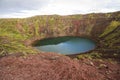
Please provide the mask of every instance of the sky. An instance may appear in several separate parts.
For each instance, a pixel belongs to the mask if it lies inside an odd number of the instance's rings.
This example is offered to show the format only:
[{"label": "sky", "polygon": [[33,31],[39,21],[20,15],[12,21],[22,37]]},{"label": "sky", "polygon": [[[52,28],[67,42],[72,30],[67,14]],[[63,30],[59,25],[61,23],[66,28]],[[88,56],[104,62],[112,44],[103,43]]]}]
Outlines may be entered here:
[{"label": "sky", "polygon": [[120,11],[120,0],[0,0],[0,18],[22,18],[29,17],[37,15],[51,15],[55,14],[60,15],[66,15],[79,14],[96,13],[103,12],[101,13],[111,12]]}]

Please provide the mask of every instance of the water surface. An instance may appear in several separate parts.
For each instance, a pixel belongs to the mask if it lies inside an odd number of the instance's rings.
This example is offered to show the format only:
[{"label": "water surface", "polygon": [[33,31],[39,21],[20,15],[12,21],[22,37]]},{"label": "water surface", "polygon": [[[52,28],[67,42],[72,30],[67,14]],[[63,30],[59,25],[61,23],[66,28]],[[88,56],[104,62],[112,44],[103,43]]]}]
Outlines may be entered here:
[{"label": "water surface", "polygon": [[34,46],[36,46],[34,47],[40,50],[40,51],[49,52],[55,52],[63,54],[68,54],[66,55],[71,54],[83,53],[94,49],[95,47],[95,42],[91,40],[86,38],[76,37],[62,37],[60,38],[56,38],[58,39],[54,38],[41,40],[36,42]]}]

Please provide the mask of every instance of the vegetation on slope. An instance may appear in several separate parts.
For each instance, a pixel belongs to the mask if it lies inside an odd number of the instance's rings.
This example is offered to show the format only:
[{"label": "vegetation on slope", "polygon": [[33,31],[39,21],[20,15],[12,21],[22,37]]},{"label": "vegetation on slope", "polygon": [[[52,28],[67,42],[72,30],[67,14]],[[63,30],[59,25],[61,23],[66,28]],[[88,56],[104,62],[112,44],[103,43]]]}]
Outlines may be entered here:
[{"label": "vegetation on slope", "polygon": [[110,24],[100,36],[101,37],[102,37],[110,33],[118,27],[120,26],[120,21],[112,21]]},{"label": "vegetation on slope", "polygon": [[[24,43],[24,41],[29,40],[33,40],[37,38],[43,39],[44,38],[54,37],[63,36],[85,36],[93,38],[96,40],[99,40],[98,44],[102,44],[101,48],[102,47],[105,48],[116,49],[120,49],[120,27],[120,12],[116,12],[112,13],[107,13],[103,14],[103,13],[82,15],[78,15],[62,16],[55,15],[47,16],[48,15],[42,16],[37,16],[28,18],[18,19],[0,19],[0,54],[2,54],[14,52],[35,53],[34,49],[29,46],[26,46]],[[25,43],[29,43],[27,42],[25,42]]]},{"label": "vegetation on slope", "polygon": [[1,18],[0,23],[0,55],[4,56],[5,55],[11,54],[19,52],[21,52],[25,54],[30,53],[35,53],[35,50],[31,50],[32,48],[31,47],[27,47],[24,45],[22,41],[23,41],[28,37],[21,35],[23,34],[20,34],[17,27],[16,28],[17,22],[18,19],[4,19],[2,20]]},{"label": "vegetation on slope", "polygon": [[106,28],[102,34],[101,33],[100,38],[102,38],[103,42],[106,46],[107,47],[113,49],[120,49],[120,21],[112,21],[108,27],[106,27]]}]

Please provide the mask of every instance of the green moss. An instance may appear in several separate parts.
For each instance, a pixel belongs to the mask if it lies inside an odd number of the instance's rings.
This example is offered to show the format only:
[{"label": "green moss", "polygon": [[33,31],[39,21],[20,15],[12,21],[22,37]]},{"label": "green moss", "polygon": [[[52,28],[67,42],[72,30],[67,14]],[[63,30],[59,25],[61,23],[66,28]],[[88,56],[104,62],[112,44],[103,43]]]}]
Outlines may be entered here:
[{"label": "green moss", "polygon": [[101,58],[101,53],[96,52],[92,52],[88,54],[82,54],[77,56],[78,59],[82,59],[86,58],[91,59],[96,59]]},{"label": "green moss", "polygon": [[30,53],[36,53],[36,51],[30,47],[26,47],[23,43],[16,40],[12,39],[8,37],[0,37],[0,55],[5,55],[18,52],[27,53],[25,54]]},{"label": "green moss", "polygon": [[99,37],[102,37],[108,34],[114,30],[119,26],[120,26],[120,21],[112,21],[110,24]]}]

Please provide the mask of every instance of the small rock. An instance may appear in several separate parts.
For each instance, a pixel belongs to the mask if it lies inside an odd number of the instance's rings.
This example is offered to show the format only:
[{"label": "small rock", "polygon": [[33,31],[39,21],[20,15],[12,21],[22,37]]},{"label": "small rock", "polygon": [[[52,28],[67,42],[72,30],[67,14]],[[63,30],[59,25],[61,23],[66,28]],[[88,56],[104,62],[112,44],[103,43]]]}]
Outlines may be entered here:
[{"label": "small rock", "polygon": [[104,68],[108,69],[108,66],[104,64],[100,64],[99,67],[99,69]]},{"label": "small rock", "polygon": [[94,63],[90,61],[89,62],[85,62],[85,64],[92,66],[94,66]]},{"label": "small rock", "polygon": [[89,65],[94,66],[94,63],[92,62],[89,63],[91,64]]},{"label": "small rock", "polygon": [[73,60],[78,60],[78,58],[74,58]]},{"label": "small rock", "polygon": [[109,71],[106,71],[106,74],[110,74],[111,73],[110,69]]}]

